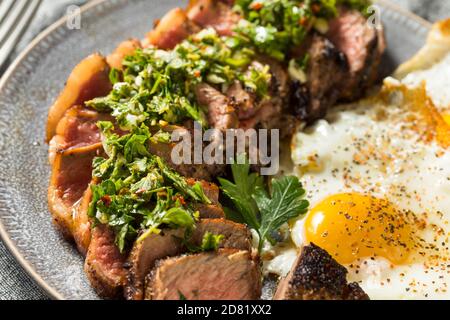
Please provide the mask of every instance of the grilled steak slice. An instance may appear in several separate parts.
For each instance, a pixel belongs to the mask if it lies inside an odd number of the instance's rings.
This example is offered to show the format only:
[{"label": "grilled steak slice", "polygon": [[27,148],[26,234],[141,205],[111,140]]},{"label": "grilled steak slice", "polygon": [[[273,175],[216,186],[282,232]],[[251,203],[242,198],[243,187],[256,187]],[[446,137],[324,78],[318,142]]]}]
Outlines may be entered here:
[{"label": "grilled steak slice", "polygon": [[47,143],[52,139],[56,132],[56,128],[60,120],[68,109],[76,105],[83,105],[84,102],[94,98],[107,95],[111,91],[112,87],[109,78],[109,67],[105,58],[98,54],[93,54],[82,61],[77,65],[71,73],[68,79],[65,87],[55,102],[50,108],[47,122],[46,137]]},{"label": "grilled steak slice", "polygon": [[131,39],[124,41],[116,48],[114,52],[107,57],[107,61],[110,67],[115,69],[122,70],[122,63],[125,57],[126,57],[133,54],[137,49],[141,48],[141,44],[139,40],[134,39]]},{"label": "grilled steak slice", "polygon": [[91,222],[88,213],[89,206],[92,199],[92,191],[89,185],[84,193],[83,197],[73,211],[73,228],[72,232],[75,242],[80,253],[86,255],[90,244],[91,238]]},{"label": "grilled steak slice", "polygon": [[309,60],[306,72],[307,76],[307,82],[303,84],[297,81],[293,82],[291,88],[291,93],[290,104],[296,116],[305,121],[310,122],[324,117],[328,109],[336,103],[342,92],[342,85],[346,80],[349,70],[346,58],[329,40],[322,36],[315,34],[310,38],[308,52]]},{"label": "grilled steak slice", "polygon": [[89,280],[92,286],[100,297],[113,299],[122,297],[123,289],[126,279],[126,269],[124,268],[125,256],[120,253],[115,243],[115,236],[113,231],[106,226],[100,224],[95,227],[92,232],[92,237],[86,259],[84,269]]},{"label": "grilled steak slice", "polygon": [[202,28],[211,27],[215,29],[219,35],[226,36],[232,35],[234,27],[240,19],[240,15],[232,10],[231,6],[219,1],[213,0],[191,0],[190,3],[187,14],[190,20],[191,20]]},{"label": "grilled steak slice", "polygon": [[127,284],[124,291],[126,300],[142,300],[144,292],[144,280],[146,276],[154,266],[155,262],[160,259],[181,254],[183,251],[183,244],[181,240],[184,236],[184,229],[174,229],[172,230],[165,230],[159,234],[152,234],[141,241],[137,241],[134,245],[127,262],[129,269],[127,280]]},{"label": "grilled steak slice", "polygon": [[163,18],[156,23],[155,29],[148,33],[145,40],[143,42],[143,46],[146,47],[153,45],[163,50],[173,49],[174,47],[192,34],[201,30],[191,21],[187,18],[185,11],[180,8],[175,8],[167,13]]},{"label": "grilled steak slice", "polygon": [[[174,143],[163,143],[159,142],[151,141],[149,145],[149,151],[153,154],[158,156],[165,160],[165,161],[171,168],[179,173],[183,176],[187,177],[191,177],[195,179],[200,180],[212,181],[215,177],[220,175],[225,169],[225,165],[217,165],[213,164],[209,165],[205,163],[199,164],[194,164],[192,160],[191,163],[192,164],[186,163],[175,164],[172,160],[172,154],[173,148],[177,145]],[[194,148],[194,142],[191,143],[192,148]],[[191,150],[191,155],[193,155],[193,150]]]},{"label": "grilled steak slice", "polygon": [[259,298],[261,293],[261,276],[257,264],[253,261],[249,252],[230,249],[223,249],[216,252],[203,253],[192,255],[188,255],[159,261],[154,269],[146,279],[146,287],[145,298],[155,300],[178,300],[184,296],[188,300],[254,300]]},{"label": "grilled steak slice", "polygon": [[237,113],[239,120],[243,120],[248,119],[252,117],[256,114],[258,110],[258,106],[256,104],[256,95],[252,92],[245,89],[240,81],[236,80],[231,84],[226,93],[226,95],[229,99],[230,103],[235,109]]},{"label": "grilled steak slice", "polygon": [[[153,268],[157,260],[178,255],[186,251],[183,242],[185,235],[185,229],[176,229],[174,230],[166,230],[159,234],[151,234],[143,240],[135,244],[128,259],[129,271],[127,284],[125,288],[125,297],[130,300],[142,300],[144,292],[144,281],[145,277]],[[224,236],[219,246],[222,248],[231,248],[251,251],[250,234],[247,228],[243,225],[221,219],[202,219],[193,231],[188,241],[195,246],[200,246],[206,231],[215,234],[220,234]]]},{"label": "grilled steak slice", "polygon": [[208,121],[211,127],[221,130],[224,130],[232,128],[236,128],[238,125],[238,119],[235,110],[232,106],[228,98],[220,92],[213,87],[205,83],[197,85],[195,91],[196,99],[200,106],[207,108],[208,112]]},{"label": "grilled steak slice", "polygon": [[220,205],[219,200],[219,187],[215,184],[207,181],[201,180],[197,180],[192,178],[188,178],[187,180],[186,178],[187,183],[191,186],[193,186],[197,183],[201,183],[200,184],[205,194],[214,205]]},{"label": "grilled steak slice", "polygon": [[99,113],[93,110],[80,106],[74,106],[66,111],[64,115],[57,125],[55,135],[51,140],[49,144],[49,161],[52,165],[57,152],[59,153],[69,149],[85,147],[102,142],[100,132],[96,124],[99,121],[113,121],[113,117],[111,115],[104,113]]},{"label": "grilled steak slice", "polygon": [[194,207],[195,210],[199,211],[200,215],[200,218],[205,219],[224,219],[225,217],[225,213],[221,205],[217,205],[213,204],[212,205],[202,204],[195,204]]},{"label": "grilled steak slice", "polygon": [[269,91],[269,98],[262,99],[258,99],[253,92],[246,90],[239,81],[235,81],[228,89],[226,93],[232,105],[236,110],[240,121],[239,127],[243,129],[257,128],[272,129],[281,129],[281,137],[287,137],[292,134],[295,127],[295,118],[287,113],[284,106],[286,98],[288,97],[290,80],[284,67],[278,62],[270,58],[263,56],[258,56],[257,61],[253,62],[252,66],[259,66],[268,65],[272,76]]},{"label": "grilled steak slice", "polygon": [[327,36],[339,50],[346,55],[350,69],[350,76],[346,78],[342,93],[340,98],[344,100],[353,100],[362,96],[369,87],[373,84],[376,79],[376,75],[381,59],[381,57],[385,49],[385,43],[383,31],[379,31],[375,28],[368,25],[365,17],[359,11],[342,8],[338,17],[329,22],[330,29]]},{"label": "grilled steak slice", "polygon": [[102,143],[99,143],[91,146],[65,150],[56,154],[52,168],[52,173],[48,190],[48,199],[49,209],[52,215],[54,223],[61,231],[66,238],[72,238],[73,226],[73,215],[74,205],[81,199],[91,180],[93,158],[101,154]]},{"label": "grilled steak slice", "polygon": [[194,231],[193,232],[189,241],[197,246],[201,245],[204,236],[206,232],[209,232],[216,235],[223,235],[223,238],[219,245],[220,248],[230,248],[244,250],[251,252],[252,248],[250,231],[245,225],[233,222],[229,220],[221,219],[203,219],[198,222]]},{"label": "grilled steak slice", "polygon": [[212,204],[194,204],[194,209],[199,211],[200,215],[200,218],[205,219],[209,219],[207,218],[214,219],[225,218],[225,214],[222,207],[219,202],[219,189],[217,185],[203,180],[196,180],[192,178],[188,178],[187,183],[192,186],[199,182],[201,185],[204,192],[207,197],[211,200]]},{"label": "grilled steak slice", "polygon": [[290,272],[286,277],[280,281],[278,288],[274,297],[275,300],[365,300],[369,298],[359,286],[357,283],[348,284],[346,279],[347,271],[344,267],[337,263],[326,251],[311,243],[310,245],[304,247],[301,254],[298,258]]},{"label": "grilled steak slice", "polygon": [[283,100],[287,97],[290,89],[289,87],[290,81],[289,76],[284,65],[278,61],[272,58],[265,56],[261,55],[257,57],[257,61],[263,65],[269,65],[270,71],[272,78],[270,92],[271,97],[277,97]]}]

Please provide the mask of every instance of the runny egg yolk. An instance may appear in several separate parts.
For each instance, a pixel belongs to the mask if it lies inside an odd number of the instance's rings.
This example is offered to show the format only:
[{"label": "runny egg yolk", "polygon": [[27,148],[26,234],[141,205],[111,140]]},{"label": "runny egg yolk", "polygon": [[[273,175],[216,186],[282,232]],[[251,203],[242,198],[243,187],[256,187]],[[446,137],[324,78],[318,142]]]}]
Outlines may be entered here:
[{"label": "runny egg yolk", "polygon": [[448,114],[444,114],[443,117],[444,121],[450,126],[450,113]]},{"label": "runny egg yolk", "polygon": [[325,199],[311,210],[305,221],[306,240],[315,244],[326,250],[341,264],[349,264],[360,258],[380,256],[385,258],[397,265],[406,263],[416,244],[414,233],[411,224],[407,222],[405,214],[395,208],[389,201],[365,195],[354,193],[345,193],[331,196]]}]

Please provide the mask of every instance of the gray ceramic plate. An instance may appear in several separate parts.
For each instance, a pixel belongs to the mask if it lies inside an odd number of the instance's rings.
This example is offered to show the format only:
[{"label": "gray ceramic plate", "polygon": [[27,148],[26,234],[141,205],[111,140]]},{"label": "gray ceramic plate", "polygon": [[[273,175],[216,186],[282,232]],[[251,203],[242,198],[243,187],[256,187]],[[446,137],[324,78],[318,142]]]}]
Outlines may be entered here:
[{"label": "gray ceramic plate", "polygon": [[[0,230],[2,238],[16,258],[35,280],[52,298],[63,299],[97,299],[96,295],[90,287],[83,273],[83,260],[72,245],[63,240],[53,227],[47,207],[46,192],[50,169],[47,164],[47,147],[44,143],[44,130],[48,108],[63,87],[65,81],[73,67],[83,58],[93,52],[107,53],[113,50],[116,44],[129,37],[142,37],[151,27],[154,19],[160,17],[170,9],[186,2],[174,0],[103,0],[92,2],[82,9],[81,30],[69,30],[64,20],[59,21],[35,40],[15,62],[6,73],[0,82]],[[425,21],[384,2],[382,2],[382,18],[385,25],[389,47],[383,68],[385,74],[410,56],[423,45],[428,30],[430,25]]]}]

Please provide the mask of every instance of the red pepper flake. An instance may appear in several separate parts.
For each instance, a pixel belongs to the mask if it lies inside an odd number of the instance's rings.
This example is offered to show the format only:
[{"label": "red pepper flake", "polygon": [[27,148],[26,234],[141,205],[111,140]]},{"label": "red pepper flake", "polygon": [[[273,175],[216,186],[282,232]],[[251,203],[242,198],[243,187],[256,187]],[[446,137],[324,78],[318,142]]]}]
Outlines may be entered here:
[{"label": "red pepper flake", "polygon": [[181,205],[185,206],[186,204],[186,202],[183,196],[179,195],[175,195],[177,196],[173,196],[172,200],[175,201],[179,200],[177,201],[179,201]]},{"label": "red pepper flake", "polygon": [[264,6],[263,3],[259,2],[253,2],[249,7],[250,9],[255,10],[261,10],[263,7]]},{"label": "red pepper flake", "polygon": [[102,197],[101,200],[106,206],[109,206],[111,203],[111,197],[108,195],[106,195]]},{"label": "red pepper flake", "polygon": [[299,22],[299,25],[305,26],[307,25],[309,20],[307,19],[309,18],[303,17],[301,19],[300,17],[298,24]]},{"label": "red pepper flake", "polygon": [[316,3],[312,4],[311,8],[313,12],[314,13],[316,14],[320,12],[321,11],[321,7],[320,4],[319,4]]}]

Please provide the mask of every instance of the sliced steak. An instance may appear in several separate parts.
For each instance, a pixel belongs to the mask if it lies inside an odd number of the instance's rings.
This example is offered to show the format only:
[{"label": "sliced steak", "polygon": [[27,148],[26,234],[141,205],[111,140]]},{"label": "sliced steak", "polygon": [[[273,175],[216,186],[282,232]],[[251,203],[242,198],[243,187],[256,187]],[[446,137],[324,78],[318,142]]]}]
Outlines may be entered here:
[{"label": "sliced steak", "polygon": [[294,117],[288,114],[288,110],[285,106],[290,87],[290,80],[285,68],[282,64],[275,60],[264,56],[258,56],[256,61],[252,63],[251,67],[257,65],[256,68],[266,65],[270,66],[271,80],[269,87],[268,97],[262,99],[258,99],[255,93],[245,88],[240,81],[235,81],[228,89],[226,94],[237,113],[240,121],[238,126],[242,129],[260,128],[267,129],[280,129],[282,138],[290,136],[294,132],[296,122]]},{"label": "sliced steak", "polygon": [[219,189],[217,185],[203,180],[196,180],[192,178],[188,178],[187,183],[192,186],[199,182],[201,185],[204,192],[207,197],[211,200],[212,204],[204,204],[198,203],[193,205],[194,209],[199,211],[200,215],[200,218],[205,219],[216,219],[225,218],[225,214],[223,209],[219,201]]},{"label": "sliced steak", "polygon": [[83,105],[85,101],[98,97],[105,96],[111,91],[112,87],[109,78],[109,73],[110,69],[104,57],[98,54],[93,54],[82,61],[75,67],[71,73],[63,90],[53,105],[50,107],[48,116],[46,134],[46,139],[48,143],[55,135],[57,125],[68,109],[76,105]]},{"label": "sliced steak", "polygon": [[116,48],[114,52],[107,57],[107,61],[110,67],[115,69],[122,70],[122,63],[125,57],[129,56],[135,53],[136,50],[142,47],[140,41],[135,39],[130,39],[125,41],[124,41]]},{"label": "sliced steak", "polygon": [[[202,180],[211,181],[221,174],[225,169],[225,165],[217,165],[213,164],[209,165],[205,163],[199,164],[195,164],[191,159],[190,163],[185,163],[175,164],[172,160],[172,153],[177,143],[166,143],[151,141],[149,145],[149,151],[153,154],[158,156],[165,160],[165,161],[171,168],[179,173],[183,176],[187,177],[191,177],[198,180]],[[191,146],[194,148],[194,144],[192,142]],[[191,155],[193,155],[193,148],[191,151]]]},{"label": "sliced steak", "polygon": [[231,104],[228,98],[219,91],[213,87],[205,83],[197,85],[195,92],[196,98],[199,105],[207,109],[208,121],[211,127],[221,130],[224,130],[232,128],[236,128],[238,125],[238,119],[235,110]]},{"label": "sliced steak", "polygon": [[184,297],[188,300],[255,300],[260,298],[261,292],[261,276],[259,268],[256,262],[252,260],[251,254],[247,251],[242,251],[231,249],[223,249],[216,252],[203,253],[192,255],[188,255],[159,261],[156,266],[146,279],[146,287],[145,298],[153,300],[179,300]]},{"label": "sliced steak", "polygon": [[182,240],[185,232],[184,229],[163,230],[160,234],[152,234],[146,237],[144,240],[135,242],[127,262],[129,269],[127,280],[127,284],[124,291],[126,300],[142,300],[144,292],[144,280],[146,276],[154,266],[155,262],[160,259],[181,254],[184,250]]},{"label": "sliced steak", "polygon": [[223,238],[219,245],[220,248],[230,248],[244,250],[251,252],[252,248],[251,239],[251,234],[249,230],[245,225],[233,222],[229,220],[221,219],[203,219],[198,222],[196,227],[191,236],[190,241],[195,245],[201,245],[204,236],[206,232],[209,232],[216,235],[223,235]]},{"label": "sliced steak", "polygon": [[123,291],[123,287],[126,281],[126,269],[124,268],[125,256],[120,253],[115,243],[115,235],[113,231],[106,226],[99,224],[93,229],[91,241],[85,262],[84,269],[92,286],[100,297],[105,298],[113,299],[122,297]]},{"label": "sliced steak", "polygon": [[252,117],[256,114],[258,110],[258,106],[256,103],[256,95],[252,92],[245,89],[240,81],[236,80],[231,84],[226,93],[226,95],[229,99],[230,103],[235,109],[237,113],[239,120],[243,120],[248,119]]},{"label": "sliced steak", "polygon": [[188,185],[193,186],[197,183],[201,183],[200,184],[205,194],[213,204],[218,205],[220,205],[219,200],[219,188],[216,184],[206,181],[202,180],[198,180],[191,178],[187,178],[186,180],[188,184]]},{"label": "sliced steak", "polygon": [[200,217],[200,218],[205,219],[224,219],[225,217],[225,213],[221,205],[194,204],[194,209],[198,211],[199,211]]},{"label": "sliced steak", "polygon": [[100,143],[90,146],[65,150],[56,154],[52,168],[52,173],[48,190],[48,205],[55,224],[62,232],[65,237],[72,238],[73,226],[73,213],[74,207],[82,197],[92,178],[92,161],[94,157],[102,154],[102,144]]},{"label": "sliced steak", "polygon": [[100,131],[97,126],[97,121],[114,121],[114,119],[111,115],[104,113],[99,113],[93,110],[80,106],[74,106],[66,111],[66,112],[57,125],[55,135],[51,140],[49,144],[49,156],[50,164],[52,164],[56,153],[73,148],[81,148],[96,144],[101,142],[101,136]]},{"label": "sliced steak", "polygon": [[190,20],[203,28],[210,27],[214,28],[219,35],[226,36],[232,35],[234,26],[240,21],[240,15],[232,10],[231,6],[219,1],[213,0],[191,0],[190,3],[187,14]]},{"label": "sliced steak", "polygon": [[304,247],[301,254],[298,258],[290,272],[285,278],[280,281],[278,288],[274,297],[275,300],[365,300],[369,299],[366,293],[361,289],[357,283],[348,284],[346,279],[347,271],[344,267],[337,263],[326,251],[311,243],[310,245]]},{"label": "sliced steak", "polygon": [[340,99],[345,100],[354,100],[362,96],[369,87],[374,83],[379,65],[381,61],[381,57],[385,49],[385,43],[383,31],[380,31],[368,24],[366,19],[359,11],[342,8],[338,17],[330,21],[329,25],[330,27],[327,36],[339,50],[346,55],[350,69],[350,75],[346,79]]},{"label": "sliced steak", "polygon": [[[176,229],[174,230],[165,230],[159,234],[151,234],[143,240],[135,244],[128,259],[129,271],[127,284],[125,288],[125,297],[129,300],[142,300],[144,291],[144,281],[145,277],[153,268],[157,260],[178,255],[186,251],[183,242],[185,235],[185,229]],[[224,236],[219,246],[222,248],[230,248],[251,251],[250,232],[244,225],[221,219],[202,219],[197,225],[190,236],[188,242],[195,246],[200,246],[206,231],[216,235],[220,234]]]},{"label": "sliced steak", "polygon": [[[90,243],[91,239],[91,231],[92,229],[91,220],[88,215],[88,211],[92,197],[92,193],[91,189],[89,185],[84,194],[78,205],[74,208],[73,213],[73,228],[72,233],[79,252],[86,256]],[[95,182],[91,182],[92,185]]]},{"label": "sliced steak", "polygon": [[309,39],[307,52],[309,60],[306,72],[307,78],[307,82],[303,84],[297,81],[292,82],[290,103],[295,115],[304,121],[310,122],[324,117],[328,109],[336,103],[342,92],[342,83],[346,83],[349,71],[346,57],[329,40],[322,36],[315,34]]},{"label": "sliced steak", "polygon": [[143,46],[146,47],[153,45],[161,49],[167,50],[172,49],[178,44],[193,34],[201,30],[193,22],[189,20],[184,10],[180,8],[175,8],[167,13],[161,20],[157,21],[154,30],[148,33],[145,40],[143,42]]},{"label": "sliced steak", "polygon": [[289,87],[290,81],[286,68],[282,63],[272,58],[265,56],[261,55],[257,57],[257,62],[263,65],[268,65],[270,69],[271,76],[272,76],[269,94],[273,97],[277,97],[283,100],[287,97],[290,89]]}]

